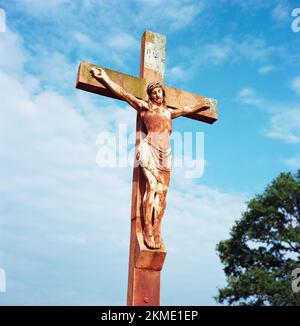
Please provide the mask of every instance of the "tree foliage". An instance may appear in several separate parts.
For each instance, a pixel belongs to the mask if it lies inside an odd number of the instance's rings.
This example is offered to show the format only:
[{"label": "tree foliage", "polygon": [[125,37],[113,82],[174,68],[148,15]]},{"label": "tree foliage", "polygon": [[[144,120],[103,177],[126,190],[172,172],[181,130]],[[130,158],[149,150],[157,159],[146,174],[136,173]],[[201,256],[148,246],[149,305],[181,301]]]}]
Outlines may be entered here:
[{"label": "tree foliage", "polygon": [[242,215],[241,219],[237,221],[231,230],[229,240],[221,241],[217,246],[217,251],[222,262],[225,266],[224,271],[227,278],[227,286],[221,289],[215,299],[220,303],[226,303],[230,305],[300,305],[300,292],[296,293],[292,291],[292,271],[296,268],[300,268],[300,169],[297,174],[282,173],[266,188],[264,192],[248,202],[247,210]]}]

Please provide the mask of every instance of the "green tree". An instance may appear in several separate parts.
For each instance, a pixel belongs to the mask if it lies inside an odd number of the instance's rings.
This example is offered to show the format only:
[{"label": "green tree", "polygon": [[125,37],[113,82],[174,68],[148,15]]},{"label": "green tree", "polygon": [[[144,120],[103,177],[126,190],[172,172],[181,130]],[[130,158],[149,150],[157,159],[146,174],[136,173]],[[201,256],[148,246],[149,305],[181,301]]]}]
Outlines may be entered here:
[{"label": "green tree", "polygon": [[266,188],[264,192],[248,202],[247,210],[242,215],[241,219],[237,221],[231,230],[229,239],[221,242],[216,246],[221,262],[225,265],[224,270],[227,280],[227,285],[219,291],[215,299],[220,303],[226,303],[230,305],[300,305],[300,292],[296,293],[292,291],[292,271],[296,268],[300,268],[300,169],[296,174],[282,173]]}]

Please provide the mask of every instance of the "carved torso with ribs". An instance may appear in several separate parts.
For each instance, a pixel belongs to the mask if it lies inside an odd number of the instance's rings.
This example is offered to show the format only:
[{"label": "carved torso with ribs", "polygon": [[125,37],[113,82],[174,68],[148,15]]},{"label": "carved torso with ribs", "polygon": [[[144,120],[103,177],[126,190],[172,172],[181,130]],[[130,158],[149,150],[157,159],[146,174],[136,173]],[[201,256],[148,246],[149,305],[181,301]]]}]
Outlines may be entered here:
[{"label": "carved torso with ribs", "polygon": [[146,126],[147,130],[147,139],[154,145],[160,148],[164,149],[170,147],[170,136],[172,132],[172,121],[170,112],[166,106],[158,106],[154,104],[150,105],[149,103],[149,109],[141,112],[141,117]]}]

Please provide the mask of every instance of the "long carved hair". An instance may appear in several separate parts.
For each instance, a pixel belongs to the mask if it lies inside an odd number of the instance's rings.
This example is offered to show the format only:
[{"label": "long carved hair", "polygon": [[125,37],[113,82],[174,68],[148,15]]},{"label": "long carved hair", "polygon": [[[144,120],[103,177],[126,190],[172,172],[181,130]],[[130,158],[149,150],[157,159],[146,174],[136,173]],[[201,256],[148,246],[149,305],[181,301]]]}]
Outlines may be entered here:
[{"label": "long carved hair", "polygon": [[148,102],[152,104],[151,94],[153,90],[153,89],[157,88],[161,88],[163,93],[163,105],[166,106],[165,94],[165,90],[163,86],[160,82],[153,82],[148,84],[146,92],[147,92],[148,98]]}]

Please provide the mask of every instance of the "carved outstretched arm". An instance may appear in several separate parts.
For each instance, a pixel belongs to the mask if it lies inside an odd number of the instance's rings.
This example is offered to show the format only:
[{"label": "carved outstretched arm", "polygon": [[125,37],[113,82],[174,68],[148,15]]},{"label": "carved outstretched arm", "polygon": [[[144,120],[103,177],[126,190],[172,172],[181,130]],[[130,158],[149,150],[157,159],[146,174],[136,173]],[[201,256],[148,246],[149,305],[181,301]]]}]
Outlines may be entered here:
[{"label": "carved outstretched arm", "polygon": [[125,90],[119,85],[113,82],[107,74],[104,69],[95,67],[92,67],[90,71],[93,77],[103,84],[108,88],[116,95],[120,98],[124,100],[130,105],[134,108],[139,111],[148,109],[148,106],[146,102],[139,99],[129,93]]},{"label": "carved outstretched arm", "polygon": [[199,103],[194,106],[188,106],[188,105],[175,110],[172,110],[171,113],[171,117],[172,119],[189,114],[193,113],[203,108],[210,108],[216,105],[216,100],[211,99],[207,98],[203,98]]}]

